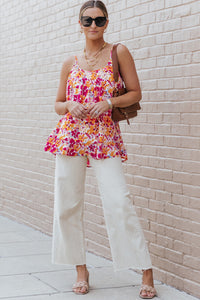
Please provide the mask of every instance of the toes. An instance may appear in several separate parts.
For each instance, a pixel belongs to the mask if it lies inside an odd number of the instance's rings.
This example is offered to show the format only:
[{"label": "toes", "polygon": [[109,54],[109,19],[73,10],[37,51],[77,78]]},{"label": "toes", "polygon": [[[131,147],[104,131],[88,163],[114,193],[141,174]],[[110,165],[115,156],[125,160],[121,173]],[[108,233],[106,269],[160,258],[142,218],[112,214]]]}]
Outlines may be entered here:
[{"label": "toes", "polygon": [[142,292],[141,295],[142,297],[146,297],[149,296],[146,292]]},{"label": "toes", "polygon": [[73,292],[78,293],[86,293],[86,288],[84,287],[77,287],[72,289],[75,291]]},{"label": "toes", "polygon": [[79,288],[79,289],[81,292],[84,291],[85,288],[82,286],[80,287]]},{"label": "toes", "polygon": [[86,293],[86,288],[84,287],[81,288],[81,293]]},{"label": "toes", "polygon": [[82,292],[80,287],[78,287],[74,289],[75,293],[81,293]]},{"label": "toes", "polygon": [[152,298],[156,295],[155,294],[151,292],[147,291],[143,291],[139,294],[143,297],[146,297],[151,299]]},{"label": "toes", "polygon": [[154,295],[154,293],[152,292],[148,292],[148,297],[153,297]]}]

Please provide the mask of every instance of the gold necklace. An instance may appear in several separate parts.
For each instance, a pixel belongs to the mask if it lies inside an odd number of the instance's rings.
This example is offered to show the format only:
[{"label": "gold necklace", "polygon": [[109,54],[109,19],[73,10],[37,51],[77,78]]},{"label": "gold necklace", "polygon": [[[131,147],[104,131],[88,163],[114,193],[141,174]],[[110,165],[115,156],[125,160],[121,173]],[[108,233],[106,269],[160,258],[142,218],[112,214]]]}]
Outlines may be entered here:
[{"label": "gold necklace", "polygon": [[85,59],[88,65],[88,66],[93,67],[97,64],[98,57],[100,53],[105,47],[107,43],[105,41],[104,43],[100,49],[95,53],[96,54],[89,58],[88,58],[86,54],[86,48],[84,49],[84,53]]}]

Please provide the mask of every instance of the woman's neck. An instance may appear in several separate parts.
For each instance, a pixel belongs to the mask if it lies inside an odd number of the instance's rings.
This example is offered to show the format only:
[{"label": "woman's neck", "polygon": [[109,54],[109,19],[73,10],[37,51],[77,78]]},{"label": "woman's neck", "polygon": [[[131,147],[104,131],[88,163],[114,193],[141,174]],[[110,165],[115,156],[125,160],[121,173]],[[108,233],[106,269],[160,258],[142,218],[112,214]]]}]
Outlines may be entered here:
[{"label": "woman's neck", "polygon": [[92,39],[88,40],[86,38],[86,44],[85,48],[87,53],[89,54],[87,55],[92,55],[92,54],[97,52],[104,44],[105,42],[103,38],[102,39],[96,40],[90,40]]}]

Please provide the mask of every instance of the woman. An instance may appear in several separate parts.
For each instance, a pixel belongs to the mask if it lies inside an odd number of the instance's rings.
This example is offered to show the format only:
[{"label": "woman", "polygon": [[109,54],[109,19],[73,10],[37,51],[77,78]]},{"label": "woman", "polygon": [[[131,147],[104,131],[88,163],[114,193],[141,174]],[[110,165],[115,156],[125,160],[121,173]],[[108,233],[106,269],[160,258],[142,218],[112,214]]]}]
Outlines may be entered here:
[{"label": "woman", "polygon": [[122,139],[118,123],[112,120],[111,115],[113,106],[124,107],[141,100],[141,91],[133,59],[127,48],[120,44],[117,49],[120,71],[128,92],[124,96],[112,97],[115,86],[122,87],[122,80],[120,76],[117,83],[114,82],[112,64],[112,44],[104,42],[104,32],[108,25],[108,15],[105,5],[100,1],[87,1],[80,9],[79,21],[81,29],[85,36],[86,44],[84,51],[80,55],[70,57],[64,62],[61,72],[60,82],[55,105],[55,111],[60,115],[64,115],[48,139],[45,150],[56,154],[55,191],[54,223],[53,234],[53,263],[62,264],[71,264],[76,265],[77,275],[77,282],[73,286],[73,291],[77,294],[86,294],[89,290],[89,273],[86,266],[83,225],[83,207],[84,187],[86,166],[91,165],[95,170],[102,200],[115,271],[126,268],[143,269],[143,283],[139,297],[152,299],[156,294],[153,283],[152,265],[141,227],[138,220],[127,190],[121,163],[127,159],[127,154]]}]

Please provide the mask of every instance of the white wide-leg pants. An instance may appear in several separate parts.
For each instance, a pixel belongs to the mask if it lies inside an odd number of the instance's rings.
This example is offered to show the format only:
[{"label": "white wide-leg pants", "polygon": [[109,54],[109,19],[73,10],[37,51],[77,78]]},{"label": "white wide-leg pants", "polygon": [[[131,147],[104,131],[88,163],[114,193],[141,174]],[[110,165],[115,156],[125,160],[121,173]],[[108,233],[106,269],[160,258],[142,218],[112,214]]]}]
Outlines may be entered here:
[{"label": "white wide-leg pants", "polygon": [[[151,261],[143,232],[127,189],[123,172],[121,158],[118,157],[101,160],[97,160],[90,158],[90,163],[95,171],[103,206],[105,220],[110,244],[114,271],[131,268],[134,269],[148,269],[152,268]],[[79,265],[86,264],[84,233],[83,224],[84,192],[87,158],[79,156],[73,157],[58,155],[56,157],[55,184],[54,224],[53,231],[52,262],[56,264],[68,264]]]}]

